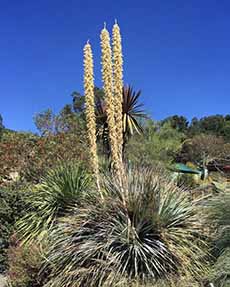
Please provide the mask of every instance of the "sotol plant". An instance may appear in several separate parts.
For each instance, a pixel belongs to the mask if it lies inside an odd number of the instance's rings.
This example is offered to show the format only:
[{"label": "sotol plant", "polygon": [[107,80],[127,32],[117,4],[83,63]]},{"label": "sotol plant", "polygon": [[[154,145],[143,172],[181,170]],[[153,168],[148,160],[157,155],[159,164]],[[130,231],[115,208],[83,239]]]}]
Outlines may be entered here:
[{"label": "sotol plant", "polygon": [[[106,193],[105,201],[96,200],[77,210],[73,216],[65,218],[61,223],[53,228],[51,249],[48,260],[53,267],[50,283],[46,286],[59,286],[78,287],[87,286],[91,287],[112,286],[129,286],[134,281],[145,286],[150,283],[156,282],[160,279],[168,280],[172,277],[185,276],[199,276],[203,270],[202,261],[204,244],[200,238],[198,214],[194,205],[188,201],[184,192],[166,179],[147,170],[128,171],[123,187],[116,178],[106,177],[103,182],[103,187]],[[128,190],[124,199],[123,188]]]}]

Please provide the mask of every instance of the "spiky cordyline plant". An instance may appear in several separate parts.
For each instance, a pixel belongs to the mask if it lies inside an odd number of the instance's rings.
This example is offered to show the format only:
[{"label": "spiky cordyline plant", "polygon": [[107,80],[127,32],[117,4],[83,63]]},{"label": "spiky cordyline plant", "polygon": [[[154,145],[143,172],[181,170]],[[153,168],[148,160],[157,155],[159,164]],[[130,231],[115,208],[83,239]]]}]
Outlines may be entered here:
[{"label": "spiky cordyline plant", "polygon": [[31,208],[28,212],[18,223],[18,231],[24,243],[28,243],[34,240],[39,241],[45,238],[49,229],[56,223],[57,219],[67,214],[72,207],[79,204],[85,198],[90,195],[86,192],[90,187],[92,183],[92,179],[90,175],[83,166],[82,164],[68,163],[70,164],[64,164],[54,169],[49,171],[47,175],[42,180],[41,184],[37,185],[34,191],[32,191],[29,200]]},{"label": "spiky cordyline plant", "polygon": [[122,161],[122,157],[123,137],[123,124],[122,126],[123,118],[122,108],[123,96],[123,92],[122,94],[123,86],[123,60],[122,51],[121,38],[120,29],[117,23],[115,23],[113,27],[113,74],[114,82],[113,80],[114,88],[114,97],[115,115],[115,119],[117,135],[117,138],[119,153],[120,160]]},{"label": "spiky cordyline plant", "polygon": [[[133,281],[137,282],[142,286],[150,286],[145,284],[153,283],[160,279],[189,275],[198,275],[202,270],[201,258],[204,254],[203,249],[204,245],[199,236],[199,223],[194,205],[188,201],[184,192],[176,187],[168,180],[146,170],[128,171],[126,179],[122,188],[119,181],[110,177],[104,179],[104,188],[107,194],[104,202],[98,201],[76,210],[75,215],[65,219],[53,229],[51,234],[52,244],[48,260],[54,269],[48,286],[86,287],[117,286],[130,286]],[[124,203],[123,188],[129,189]]]},{"label": "spiky cordyline plant", "polygon": [[120,177],[122,173],[122,164],[119,155],[119,150],[117,138],[117,132],[115,118],[115,110],[113,92],[113,81],[112,58],[112,53],[110,43],[110,37],[108,31],[105,26],[101,32],[101,40],[102,62],[102,71],[103,87],[105,95],[106,110],[107,116],[107,120],[109,132],[109,138],[111,150],[111,156],[113,168],[116,174]]},{"label": "spiky cordyline plant", "polygon": [[97,184],[100,193],[99,178],[99,169],[97,152],[96,135],[96,123],[95,112],[94,105],[95,107],[94,92],[94,87],[93,64],[93,58],[92,51],[91,47],[89,43],[87,43],[84,48],[84,86],[86,113],[86,121],[88,138],[90,150],[90,159],[92,168]]},{"label": "spiky cordyline plant", "polygon": [[[135,130],[139,134],[143,132],[142,126],[139,121],[147,118],[147,116],[142,109],[142,104],[138,102],[140,97],[141,91],[135,92],[131,86],[124,86],[122,92],[122,98],[123,96],[122,105],[122,120],[123,152],[124,154],[125,147],[127,143],[129,138],[133,135]],[[96,116],[98,128],[98,132],[97,135],[102,138],[103,144],[107,153],[111,152],[110,151],[108,135],[109,134],[107,120],[106,109],[106,105],[102,99],[98,99],[96,102]]]},{"label": "spiky cordyline plant", "polygon": [[139,134],[143,132],[143,131],[142,127],[138,121],[139,120],[148,118],[147,117],[147,115],[143,112],[142,108],[143,104],[139,103],[138,102],[139,98],[141,94],[141,91],[135,92],[131,86],[124,86],[123,89],[123,112],[124,116],[123,121],[123,131],[126,136],[126,137],[130,137],[134,132],[135,130]]}]

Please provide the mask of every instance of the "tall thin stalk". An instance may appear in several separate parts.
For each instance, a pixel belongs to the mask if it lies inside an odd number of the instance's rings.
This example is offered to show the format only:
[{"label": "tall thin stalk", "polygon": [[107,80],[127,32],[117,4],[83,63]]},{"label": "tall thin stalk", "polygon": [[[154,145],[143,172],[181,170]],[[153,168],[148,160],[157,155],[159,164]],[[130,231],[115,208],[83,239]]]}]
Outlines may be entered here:
[{"label": "tall thin stalk", "polygon": [[123,60],[122,49],[121,38],[120,29],[117,23],[118,22],[115,22],[112,33],[113,45],[113,72],[114,82],[113,80],[114,86],[114,100],[115,114],[115,118],[117,137],[117,142],[119,151],[119,155],[121,162],[122,160],[123,134],[123,116],[122,112],[123,94]]},{"label": "tall thin stalk", "polygon": [[108,31],[105,26],[101,32],[100,39],[101,37],[102,63],[102,72],[103,86],[105,94],[105,99],[107,116],[107,120],[109,131],[109,135],[111,154],[112,166],[114,170],[117,174],[120,174],[121,164],[119,157],[119,150],[118,146],[116,126],[115,117],[115,110],[113,92],[113,81],[112,58],[112,54],[110,42],[110,36]]},{"label": "tall thin stalk", "polygon": [[86,108],[85,110],[86,114],[86,118],[87,132],[90,149],[90,159],[92,170],[94,174],[99,191],[100,193],[99,174],[99,167],[97,151],[96,136],[96,122],[95,109],[94,86],[93,63],[93,56],[91,46],[87,41],[87,43],[84,48],[84,82],[85,104]]}]

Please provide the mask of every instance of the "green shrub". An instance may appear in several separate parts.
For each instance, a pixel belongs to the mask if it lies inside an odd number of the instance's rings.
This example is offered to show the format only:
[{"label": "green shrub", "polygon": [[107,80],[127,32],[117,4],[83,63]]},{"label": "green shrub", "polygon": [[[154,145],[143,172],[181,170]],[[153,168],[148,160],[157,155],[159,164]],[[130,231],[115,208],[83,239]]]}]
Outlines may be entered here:
[{"label": "green shrub", "polygon": [[212,269],[212,271],[210,277],[210,281],[213,282],[214,282],[214,286],[219,287],[230,287],[230,248],[227,248],[217,259]]},{"label": "green shrub", "polygon": [[222,193],[218,196],[214,197],[209,203],[209,211],[208,215],[209,223],[213,230],[214,236],[213,245],[214,245],[213,249],[213,253],[215,260],[213,265],[210,277],[210,281],[214,283],[215,286],[220,287],[230,287],[230,194],[226,192],[227,193]]},{"label": "green shrub", "polygon": [[113,176],[105,178],[102,186],[105,193],[104,202],[99,197],[94,201],[85,203],[85,206],[75,209],[75,213],[68,217],[63,218],[53,229],[50,235],[51,245],[48,256],[48,261],[52,266],[51,280],[45,285],[54,287],[59,286],[77,287],[87,286],[91,287],[110,286],[130,286],[133,281],[138,282],[142,287],[161,279],[167,280],[171,277],[192,276],[199,276],[204,270],[203,263],[201,259],[204,255],[205,245],[200,238],[200,226],[196,207],[188,201],[183,190],[175,186],[168,179],[146,170],[138,170],[136,171],[128,171],[127,176],[122,185]]},{"label": "green shrub", "polygon": [[68,162],[72,160],[85,160],[86,163],[87,154],[85,146],[85,139],[83,131],[79,134],[73,133],[59,133],[56,135],[51,135],[43,137],[40,137],[30,133],[10,132],[5,134],[3,138],[0,142],[0,185],[5,185],[3,179],[8,178],[11,172],[17,172],[22,180],[32,183],[36,183],[40,182],[41,177],[45,175],[49,169],[57,166],[58,161]]},{"label": "green shrub", "polygon": [[21,187],[17,186],[12,186],[11,188],[5,189],[0,189],[0,273],[4,271],[7,265],[7,249],[9,246],[9,238],[13,231],[15,226],[15,222],[22,216],[24,215],[25,211],[25,204],[26,192],[21,191]]}]

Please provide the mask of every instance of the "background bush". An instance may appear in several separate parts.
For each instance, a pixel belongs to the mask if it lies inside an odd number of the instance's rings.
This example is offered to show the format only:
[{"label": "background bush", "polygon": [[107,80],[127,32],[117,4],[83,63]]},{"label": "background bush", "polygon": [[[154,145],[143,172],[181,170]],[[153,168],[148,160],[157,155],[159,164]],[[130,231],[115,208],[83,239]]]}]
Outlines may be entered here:
[{"label": "background bush", "polygon": [[209,203],[209,208],[210,206],[208,217],[210,226],[213,233],[213,248],[212,252],[214,257],[214,264],[213,264],[210,276],[210,281],[214,282],[215,286],[220,287],[230,287],[230,195],[227,191],[213,198]]},{"label": "background bush", "polygon": [[48,272],[41,272],[41,268],[44,258],[43,252],[44,248],[35,243],[28,245],[22,245],[17,240],[16,236],[11,236],[11,244],[8,251],[8,262],[9,266],[7,274],[8,280],[11,287],[42,287],[48,275]]},{"label": "background bush", "polygon": [[27,192],[23,190],[23,188],[17,185],[2,189],[0,189],[0,272],[4,271],[7,265],[7,249],[9,246],[9,240],[10,236],[14,230],[15,224],[17,220],[25,214],[26,210],[26,202]]}]

